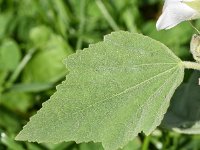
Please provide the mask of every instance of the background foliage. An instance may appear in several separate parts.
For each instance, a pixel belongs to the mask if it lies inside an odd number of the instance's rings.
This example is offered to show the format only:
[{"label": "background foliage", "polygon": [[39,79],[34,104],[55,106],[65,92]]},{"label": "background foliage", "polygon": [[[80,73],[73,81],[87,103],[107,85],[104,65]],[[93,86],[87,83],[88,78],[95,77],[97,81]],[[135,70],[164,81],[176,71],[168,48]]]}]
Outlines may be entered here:
[{"label": "background foliage", "polygon": [[[187,22],[181,24],[169,31],[156,31],[155,23],[162,10],[162,0],[105,0],[104,1],[96,0],[0,0],[0,149],[21,150],[27,149],[34,150],[62,150],[66,149],[83,150],[102,149],[101,145],[90,143],[76,144],[72,142],[53,145],[54,144],[41,144],[13,141],[16,135],[36,111],[41,108],[43,102],[47,100],[55,91],[55,86],[60,83],[64,79],[67,72],[62,60],[77,50],[88,46],[88,44],[100,41],[104,35],[116,30],[125,30],[142,33],[162,42],[174,51],[174,53],[184,60],[188,60],[192,59],[189,49],[189,44],[191,36],[195,32]],[[174,149],[200,149],[200,136],[196,135],[194,136],[175,133],[160,127],[151,136],[145,137],[142,133],[133,141],[128,144],[124,149]],[[194,75],[191,77],[192,72],[188,70],[184,85],[179,89],[179,93],[186,85],[195,86],[195,84],[188,83]],[[181,100],[177,93],[173,99],[176,106],[181,107],[178,103],[176,104],[177,99]],[[195,25],[200,29],[200,22],[196,20]],[[196,103],[200,94],[195,91]],[[200,117],[196,116],[192,120],[198,120]],[[188,95],[189,99],[195,98]],[[185,110],[183,105],[181,111]],[[199,90],[196,86],[193,89]],[[185,93],[190,92],[186,89]]]}]

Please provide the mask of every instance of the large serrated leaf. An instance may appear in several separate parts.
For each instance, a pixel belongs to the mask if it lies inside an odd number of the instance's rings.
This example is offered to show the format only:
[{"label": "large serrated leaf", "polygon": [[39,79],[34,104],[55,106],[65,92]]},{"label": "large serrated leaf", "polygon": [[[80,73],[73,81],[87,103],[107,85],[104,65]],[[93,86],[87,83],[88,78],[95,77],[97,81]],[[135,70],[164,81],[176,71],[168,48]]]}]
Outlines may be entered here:
[{"label": "large serrated leaf", "polygon": [[166,113],[170,100],[175,90],[183,80],[184,70],[181,60],[174,55],[166,46],[152,39],[139,34],[135,34],[121,31],[112,34],[105,37],[104,41],[90,46],[89,48],[79,51],[75,54],[70,56],[66,61],[67,67],[70,71],[63,83],[57,87],[57,92],[52,96],[50,100],[44,103],[42,108],[30,121],[19,134],[16,138],[18,140],[24,140],[40,142],[47,142],[76,141],[76,143],[93,141],[102,143],[105,149],[113,150],[122,147],[135,137],[141,131],[148,135],[158,126],[163,118],[164,113]]}]

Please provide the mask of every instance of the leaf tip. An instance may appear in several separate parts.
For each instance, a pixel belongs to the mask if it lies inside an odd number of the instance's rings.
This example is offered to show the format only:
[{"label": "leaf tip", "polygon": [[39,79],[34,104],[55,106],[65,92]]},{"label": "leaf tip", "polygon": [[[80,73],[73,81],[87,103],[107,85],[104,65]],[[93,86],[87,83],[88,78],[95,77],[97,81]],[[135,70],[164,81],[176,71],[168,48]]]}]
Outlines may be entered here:
[{"label": "leaf tip", "polygon": [[23,133],[22,134],[23,130],[19,132],[15,138],[16,141],[26,141],[28,139],[26,139],[24,134]]}]

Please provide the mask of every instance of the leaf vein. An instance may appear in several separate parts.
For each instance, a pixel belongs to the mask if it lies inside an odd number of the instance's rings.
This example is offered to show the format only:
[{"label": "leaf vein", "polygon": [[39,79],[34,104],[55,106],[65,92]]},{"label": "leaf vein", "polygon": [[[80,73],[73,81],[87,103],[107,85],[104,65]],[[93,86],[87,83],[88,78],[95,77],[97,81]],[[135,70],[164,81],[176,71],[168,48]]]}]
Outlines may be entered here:
[{"label": "leaf vein", "polygon": [[[171,75],[171,77],[166,80],[156,91],[151,94],[147,100],[146,99],[144,103],[143,101],[143,105],[139,107],[142,108],[143,106],[146,107],[147,103],[152,99],[154,95],[156,95],[165,84],[168,83],[169,79],[170,81],[171,79],[172,78],[176,71]],[[145,112],[146,114],[147,109],[143,108],[142,111],[142,112],[139,119],[137,124],[134,130],[134,134],[136,130],[137,132],[139,125],[142,126],[141,123],[143,122],[141,122],[144,117]]]},{"label": "leaf vein", "polygon": [[134,89],[139,86],[145,84],[145,83],[150,81],[157,77],[161,76],[166,73],[172,70],[177,67],[177,65],[173,67],[172,68],[158,74],[146,80],[142,81],[142,82],[135,85],[129,88],[128,88],[121,92],[117,94],[114,94],[113,96],[106,98],[101,101],[99,101],[81,110],[77,111],[74,113],[72,114],[77,114],[78,113],[86,110],[90,108],[90,107],[94,107],[94,106],[104,102],[111,99],[115,97],[123,94],[130,90]]}]

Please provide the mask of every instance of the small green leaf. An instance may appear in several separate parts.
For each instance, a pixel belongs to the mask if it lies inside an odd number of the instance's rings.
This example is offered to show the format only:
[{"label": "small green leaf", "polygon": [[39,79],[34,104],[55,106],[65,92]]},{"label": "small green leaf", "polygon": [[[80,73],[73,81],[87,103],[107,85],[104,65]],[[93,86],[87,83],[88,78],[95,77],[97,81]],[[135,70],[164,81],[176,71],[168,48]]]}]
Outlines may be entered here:
[{"label": "small green leaf", "polygon": [[66,75],[67,71],[65,67],[61,62],[64,58],[71,54],[72,52],[71,48],[66,43],[61,36],[56,35],[52,34],[49,40],[43,43],[41,50],[35,55],[27,65],[23,72],[22,78],[25,83],[53,83],[57,81]]},{"label": "small green leaf", "polygon": [[29,34],[30,39],[33,43],[33,44],[37,46],[41,46],[42,44],[42,46],[46,44],[50,38],[50,37],[52,33],[52,32],[48,27],[44,26],[37,26],[39,27],[32,28],[31,32],[30,30],[30,36]]},{"label": "small green leaf", "polygon": [[[21,112],[26,112],[33,104],[32,98],[30,94],[19,92],[5,92],[7,93],[3,93],[1,97],[0,104],[11,110],[13,110]],[[13,107],[14,106],[16,107]]]},{"label": "small green leaf", "polygon": [[191,77],[188,83],[185,83],[180,86],[174,95],[172,99],[171,104],[167,113],[166,114],[162,123],[162,126],[176,131],[181,133],[192,134],[200,134],[200,87],[198,84],[200,73],[198,72],[194,72]]},{"label": "small green leaf", "polygon": [[39,83],[32,83],[28,84],[16,84],[11,87],[10,90],[16,92],[39,92],[49,89],[53,87],[53,84],[43,83],[45,84]]},{"label": "small green leaf", "polygon": [[138,34],[120,31],[111,34],[105,37],[104,41],[93,45],[86,49],[68,57],[65,61],[70,72],[63,83],[57,87],[57,91],[48,101],[44,103],[42,108],[30,121],[16,137],[17,140],[24,140],[42,142],[52,142],[56,143],[64,141],[89,142],[89,141],[102,142],[104,148],[111,150],[124,147],[129,141],[133,140],[135,136],[142,131],[148,135],[158,126],[167,110],[170,100],[175,90],[183,80],[184,68],[181,60],[174,55],[166,46],[148,37]]},{"label": "small green leaf", "polygon": [[15,41],[14,41],[10,39],[6,39],[8,40],[4,40],[0,48],[0,69],[12,71],[16,68],[21,58],[21,53],[19,48]]}]

